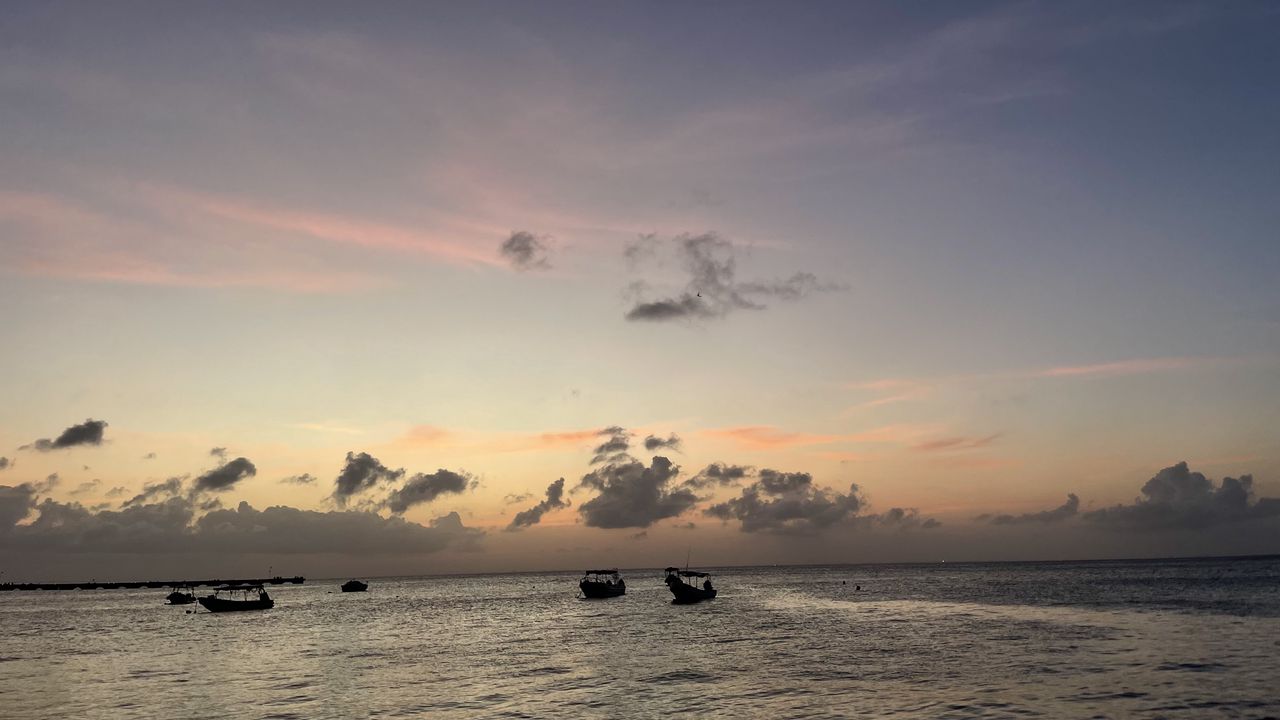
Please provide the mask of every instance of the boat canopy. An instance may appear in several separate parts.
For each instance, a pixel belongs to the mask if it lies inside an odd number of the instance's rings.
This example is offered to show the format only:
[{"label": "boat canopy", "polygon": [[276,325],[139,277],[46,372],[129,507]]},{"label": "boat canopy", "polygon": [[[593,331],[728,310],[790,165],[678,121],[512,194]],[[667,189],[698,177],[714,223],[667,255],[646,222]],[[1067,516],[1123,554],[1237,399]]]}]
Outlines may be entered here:
[{"label": "boat canopy", "polygon": [[675,573],[684,577],[709,577],[710,573],[697,571],[683,570],[673,567],[669,567],[665,569],[665,573]]},{"label": "boat canopy", "polygon": [[590,575],[614,575],[618,574],[618,570],[616,569],[587,570],[583,574]]}]

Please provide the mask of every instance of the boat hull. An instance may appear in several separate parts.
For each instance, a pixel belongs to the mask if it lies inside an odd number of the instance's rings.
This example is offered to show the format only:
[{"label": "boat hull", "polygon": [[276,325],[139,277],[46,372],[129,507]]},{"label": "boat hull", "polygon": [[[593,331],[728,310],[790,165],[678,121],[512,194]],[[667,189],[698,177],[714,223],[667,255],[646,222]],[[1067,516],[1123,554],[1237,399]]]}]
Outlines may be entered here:
[{"label": "boat hull", "polygon": [[582,593],[585,598],[596,599],[600,599],[616,597],[624,595],[626,591],[625,585],[618,584],[610,585],[603,583],[587,581],[582,581],[579,586]]},{"label": "boat hull", "polygon": [[211,612],[228,612],[270,609],[274,607],[274,601],[269,598],[253,600],[230,600],[213,596],[199,597],[199,603]]},{"label": "boat hull", "polygon": [[673,604],[692,604],[716,598],[717,592],[715,589],[707,590],[690,586],[683,583],[670,583],[669,586],[674,596]]},{"label": "boat hull", "polygon": [[365,583],[357,581],[349,581],[348,583],[344,583],[341,587],[341,591],[345,593],[352,592],[363,592],[367,591],[368,585]]}]

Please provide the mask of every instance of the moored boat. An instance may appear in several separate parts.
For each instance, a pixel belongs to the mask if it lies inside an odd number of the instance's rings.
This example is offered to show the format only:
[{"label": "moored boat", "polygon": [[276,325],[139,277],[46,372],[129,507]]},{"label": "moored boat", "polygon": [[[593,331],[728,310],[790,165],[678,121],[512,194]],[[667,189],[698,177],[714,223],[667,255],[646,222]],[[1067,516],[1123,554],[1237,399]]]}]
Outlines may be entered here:
[{"label": "moored boat", "polygon": [[[710,581],[710,573],[697,571],[683,570],[673,567],[669,567],[665,569],[666,576],[664,581],[674,595],[673,604],[690,604],[716,598],[717,592]],[[698,579],[703,579],[701,586],[695,584]]]},{"label": "moored boat", "polygon": [[617,597],[625,594],[626,590],[625,581],[620,577],[617,569],[608,569],[606,570],[587,570],[579,584],[583,597],[595,599]]},{"label": "moored boat", "polygon": [[350,592],[363,592],[367,590],[368,584],[356,579],[352,579],[341,585],[341,591],[345,593]]},{"label": "moored boat", "polygon": [[274,607],[274,602],[266,592],[262,585],[231,585],[216,588],[213,595],[201,597],[197,601],[210,612],[224,612],[269,609]]},{"label": "moored boat", "polygon": [[193,589],[189,586],[180,586],[175,588],[166,598],[168,605],[184,605],[196,602],[196,597]]}]

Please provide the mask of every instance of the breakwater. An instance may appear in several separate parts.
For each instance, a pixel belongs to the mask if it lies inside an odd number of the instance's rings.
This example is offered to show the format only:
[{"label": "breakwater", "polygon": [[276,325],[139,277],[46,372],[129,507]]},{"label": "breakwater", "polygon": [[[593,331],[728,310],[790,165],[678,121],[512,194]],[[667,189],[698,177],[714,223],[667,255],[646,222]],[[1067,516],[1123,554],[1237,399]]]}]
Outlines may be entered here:
[{"label": "breakwater", "polygon": [[0,583],[0,591],[33,591],[37,590],[54,591],[81,590],[97,590],[192,587],[231,585],[261,585],[304,584],[305,578],[301,576],[286,577],[277,576],[270,578],[242,579],[167,580],[136,581],[126,582],[99,582],[95,581],[72,583]]}]

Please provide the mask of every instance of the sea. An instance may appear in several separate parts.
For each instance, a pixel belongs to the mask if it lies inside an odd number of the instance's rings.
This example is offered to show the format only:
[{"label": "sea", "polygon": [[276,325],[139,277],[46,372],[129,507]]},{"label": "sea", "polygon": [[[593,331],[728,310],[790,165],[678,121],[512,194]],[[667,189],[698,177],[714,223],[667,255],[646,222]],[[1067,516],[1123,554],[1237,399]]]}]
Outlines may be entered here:
[{"label": "sea", "polygon": [[339,593],[340,579],[268,587],[277,604],[272,610],[217,615],[163,604],[167,590],[17,591],[0,593],[0,718],[664,718],[677,717],[800,718],[1271,718],[1280,717],[1280,556],[1247,558],[1138,561],[743,567],[713,569],[719,598],[696,605],[674,605],[657,569],[626,570],[627,595],[609,600],[579,600],[576,572],[369,579],[368,593]]}]

